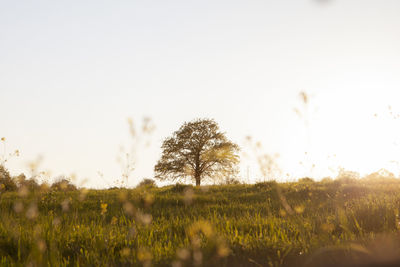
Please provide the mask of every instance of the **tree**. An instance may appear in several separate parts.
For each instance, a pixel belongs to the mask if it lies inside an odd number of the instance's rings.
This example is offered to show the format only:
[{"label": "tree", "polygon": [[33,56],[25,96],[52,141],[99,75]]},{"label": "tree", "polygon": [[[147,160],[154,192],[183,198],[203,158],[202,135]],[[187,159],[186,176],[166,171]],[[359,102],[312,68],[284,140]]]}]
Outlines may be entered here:
[{"label": "tree", "polygon": [[181,126],[179,130],[173,133],[172,137],[167,138],[162,145],[162,155],[155,167],[156,178],[163,180],[180,180],[189,177],[196,181],[196,186],[200,186],[202,180],[206,178],[215,180],[220,175],[226,175],[233,172],[239,160],[237,153],[239,150],[239,146],[228,140],[224,133],[220,132],[218,124],[213,119],[197,119],[190,122],[186,122]]}]

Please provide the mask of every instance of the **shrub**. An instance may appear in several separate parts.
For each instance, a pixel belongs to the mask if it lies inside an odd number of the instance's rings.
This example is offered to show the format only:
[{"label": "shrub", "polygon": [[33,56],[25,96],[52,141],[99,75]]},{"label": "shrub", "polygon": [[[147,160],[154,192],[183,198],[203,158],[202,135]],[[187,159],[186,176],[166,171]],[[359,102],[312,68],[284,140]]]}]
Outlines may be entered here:
[{"label": "shrub", "polygon": [[179,183],[176,183],[171,189],[172,192],[176,192],[181,193],[186,192],[184,191],[190,188],[194,188],[193,187],[192,185],[187,185]]},{"label": "shrub", "polygon": [[153,179],[145,178],[136,186],[139,187],[156,187],[156,184],[154,180]]},{"label": "shrub", "polygon": [[109,188],[106,190],[117,190],[122,189],[122,188],[115,186]]},{"label": "shrub", "polygon": [[335,180],[342,184],[352,184],[357,182],[358,179],[359,181],[360,175],[360,174],[356,172],[352,171],[345,170],[344,168],[340,168],[339,171],[339,172]]},{"label": "shrub", "polygon": [[330,177],[326,177],[322,178],[321,182],[324,183],[332,183],[333,181],[334,180]]},{"label": "shrub", "polygon": [[308,177],[303,177],[305,178],[301,178],[297,181],[300,183],[314,183],[314,180],[313,179]]},{"label": "shrub", "polygon": [[77,190],[76,186],[70,182],[71,181],[66,178],[61,178],[55,182],[51,185],[50,189],[56,191],[72,191]]},{"label": "shrub", "polygon": [[0,165],[0,191],[16,191],[17,189],[17,185],[10,175],[8,171],[4,166]]},{"label": "shrub", "polygon": [[21,174],[15,178],[16,182],[17,182],[18,188],[25,188],[31,192],[39,190],[41,186],[38,184],[34,178],[26,179],[26,176],[23,174]]},{"label": "shrub", "polygon": [[334,182],[335,183],[342,185],[349,184],[356,184],[358,180],[356,178],[350,177],[339,177],[335,179]]},{"label": "shrub", "polygon": [[277,184],[277,182],[275,181],[268,181],[264,182],[259,182],[255,184],[255,187],[259,189],[269,189],[276,188]]},{"label": "shrub", "polygon": [[230,185],[236,185],[241,184],[239,180],[235,178],[230,177],[226,179],[223,183],[223,184]]}]

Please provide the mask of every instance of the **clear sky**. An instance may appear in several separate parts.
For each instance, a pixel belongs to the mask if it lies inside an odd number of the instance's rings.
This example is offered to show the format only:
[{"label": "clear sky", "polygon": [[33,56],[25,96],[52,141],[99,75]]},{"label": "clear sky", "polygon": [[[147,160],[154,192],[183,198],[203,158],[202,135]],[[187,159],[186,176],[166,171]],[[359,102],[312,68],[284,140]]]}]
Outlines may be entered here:
[{"label": "clear sky", "polygon": [[[152,177],[154,164],[159,157],[161,142],[185,121],[200,117],[213,117],[230,138],[241,145],[247,134],[262,142],[266,154],[279,153],[278,163],[289,177],[299,177],[310,174],[299,161],[315,163],[314,177],[332,176],[339,165],[365,174],[383,167],[399,173],[398,166],[390,161],[400,159],[400,147],[394,143],[400,138],[400,121],[390,117],[388,108],[390,104],[395,113],[400,113],[400,0],[352,0],[299,1],[275,0],[130,1],[4,1],[0,2],[0,136],[7,138],[6,153],[19,148],[21,156],[12,159],[6,164],[12,173],[26,172],[27,163],[42,155],[41,170],[51,170],[51,176],[76,174],[79,182],[87,178],[86,186],[101,187],[112,185],[122,171],[116,160],[120,145],[129,147],[131,142],[127,121],[130,116],[138,125],[144,115],[151,117],[156,127],[150,147],[138,146],[136,168],[128,183],[133,186],[144,177]],[[308,111],[309,128],[293,109],[302,107],[300,91],[306,91],[310,96]],[[246,158],[241,166],[244,174],[249,166],[251,179],[258,179],[257,164]],[[304,151],[309,151],[307,160]]]}]

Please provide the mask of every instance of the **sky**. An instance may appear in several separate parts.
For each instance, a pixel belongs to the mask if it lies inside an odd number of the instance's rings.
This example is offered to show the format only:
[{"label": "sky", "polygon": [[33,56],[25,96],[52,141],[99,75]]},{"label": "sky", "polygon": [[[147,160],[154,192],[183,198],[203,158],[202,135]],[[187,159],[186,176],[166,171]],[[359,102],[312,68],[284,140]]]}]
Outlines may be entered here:
[{"label": "sky", "polygon": [[[161,153],[161,143],[185,122],[197,118],[214,118],[230,139],[239,144],[247,155],[242,155],[241,174],[246,181],[253,182],[261,180],[254,154],[245,145],[246,135],[262,143],[262,152],[271,155],[280,154],[276,159],[283,173],[280,179],[289,180],[305,176],[318,178],[335,175],[339,167],[366,174],[385,167],[398,175],[400,171],[397,161],[400,155],[400,121],[390,114],[389,105],[394,115],[400,113],[400,30],[400,1],[345,0],[324,0],[274,1],[270,0],[138,1],[2,1],[0,5],[0,136],[7,138],[2,153],[3,158],[18,148],[21,156],[9,158],[6,166],[12,174],[29,173],[29,163],[42,159],[36,170],[47,172],[50,181],[61,175],[76,176],[76,183],[83,186],[101,188],[115,185],[121,176],[121,165],[116,161],[122,147],[129,151],[133,145],[135,149],[135,168],[127,183],[132,187],[145,177],[153,177],[153,168]],[[130,135],[127,119],[131,117],[138,130],[144,117],[150,117],[156,128],[154,132],[138,141]],[[299,96],[300,92],[306,92],[309,100],[306,107]],[[297,107],[302,116],[294,112]]]}]

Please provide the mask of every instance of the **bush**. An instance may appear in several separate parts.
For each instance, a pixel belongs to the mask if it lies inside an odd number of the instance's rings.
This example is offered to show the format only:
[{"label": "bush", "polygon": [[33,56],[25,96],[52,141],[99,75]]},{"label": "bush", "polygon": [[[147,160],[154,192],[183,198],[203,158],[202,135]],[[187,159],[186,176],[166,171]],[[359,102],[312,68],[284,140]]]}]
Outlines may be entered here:
[{"label": "bush", "polygon": [[255,184],[255,187],[259,189],[270,189],[278,187],[276,186],[278,185],[276,181],[268,181],[264,182],[259,182]]},{"label": "bush", "polygon": [[156,187],[156,184],[154,180],[152,179],[146,178],[142,180],[137,186],[137,188],[140,187]]},{"label": "bush", "polygon": [[4,166],[0,165],[0,191],[16,191],[17,189],[17,185],[10,175],[8,171]]},{"label": "bush", "polygon": [[300,183],[314,183],[314,180],[313,179],[308,177],[303,177],[305,178],[301,178],[297,181]]},{"label": "bush", "polygon": [[41,186],[38,184],[34,178],[28,179],[25,178],[27,177],[23,174],[21,174],[15,178],[16,181],[19,189],[24,188],[32,192],[35,191],[39,190]]},{"label": "bush", "polygon": [[324,183],[332,183],[333,181],[334,180],[330,177],[326,177],[322,178],[321,182]]},{"label": "bush", "polygon": [[359,181],[355,178],[351,177],[339,177],[334,180],[334,183],[342,185],[353,184],[355,184]]},{"label": "bush", "polygon": [[226,179],[223,183],[223,184],[230,185],[236,185],[241,184],[239,180],[235,178],[230,177]]},{"label": "bush", "polygon": [[76,186],[71,183],[67,178],[60,178],[59,180],[55,182],[51,185],[50,189],[54,191],[73,191],[77,190]]},{"label": "bush", "polygon": [[179,183],[176,183],[175,186],[174,185],[171,189],[172,193],[173,192],[181,193],[186,192],[184,191],[190,188],[194,188],[193,187],[192,185],[187,185]]},{"label": "bush", "polygon": [[339,171],[339,172],[335,180],[336,181],[339,183],[344,184],[353,184],[357,182],[358,179],[359,181],[360,175],[360,174],[356,172],[352,171],[345,170],[344,168],[340,168]]}]

